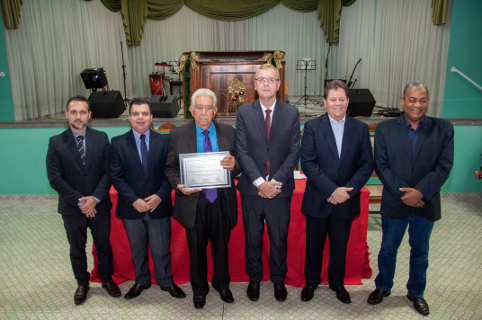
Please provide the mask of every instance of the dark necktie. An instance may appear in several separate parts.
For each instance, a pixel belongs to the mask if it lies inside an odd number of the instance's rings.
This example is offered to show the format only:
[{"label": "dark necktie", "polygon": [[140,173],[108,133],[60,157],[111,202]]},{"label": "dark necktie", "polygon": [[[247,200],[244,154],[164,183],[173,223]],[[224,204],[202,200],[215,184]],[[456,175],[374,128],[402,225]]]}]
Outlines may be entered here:
[{"label": "dark necktie", "polygon": [[[212,146],[211,141],[209,137],[209,131],[207,130],[205,130],[202,132],[205,137],[203,143],[203,151],[206,152],[212,152]],[[206,199],[210,201],[212,203],[216,200],[217,196],[217,189],[206,189]]]},{"label": "dark necktie", "polygon": [[141,159],[143,168],[145,173],[147,173],[147,168],[148,154],[147,145],[145,139],[145,134],[143,134],[140,136],[141,144]]},{"label": "dark necktie", "polygon": [[[270,114],[272,110],[268,109],[264,112],[266,112],[265,123],[267,134],[268,140],[270,135],[271,119]],[[266,168],[266,176],[269,176],[270,172],[270,166],[269,159],[268,157]]]},{"label": "dark necktie", "polygon": [[85,166],[85,150],[83,141],[84,137],[83,136],[79,136],[75,139],[77,139],[77,145],[81,160],[83,166],[84,164]]}]

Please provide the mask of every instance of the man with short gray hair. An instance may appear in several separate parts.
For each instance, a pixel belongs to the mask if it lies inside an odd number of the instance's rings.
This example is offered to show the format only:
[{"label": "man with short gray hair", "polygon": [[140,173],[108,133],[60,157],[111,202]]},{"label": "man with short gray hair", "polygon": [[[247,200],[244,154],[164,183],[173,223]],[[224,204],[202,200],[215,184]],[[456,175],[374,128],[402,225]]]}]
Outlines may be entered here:
[{"label": "man with short gray hair", "polygon": [[[192,96],[190,109],[195,121],[170,130],[170,144],[166,167],[166,174],[172,187],[176,192],[174,211],[174,217],[180,221],[185,227],[190,256],[190,280],[193,292],[193,303],[195,308],[203,308],[206,302],[206,296],[210,290],[207,277],[207,245],[210,240],[214,265],[213,276],[211,283],[214,289],[218,291],[222,300],[228,303],[235,302],[229,287],[230,279],[228,257],[228,245],[231,229],[237,223],[237,206],[236,191],[233,177],[240,173],[240,168],[235,158],[235,129],[225,124],[213,122],[217,109],[217,97],[210,89],[200,88]],[[179,155],[186,153],[220,152],[229,150],[229,155],[225,156],[219,164],[231,172],[231,187],[212,189],[188,188],[181,184]]]}]

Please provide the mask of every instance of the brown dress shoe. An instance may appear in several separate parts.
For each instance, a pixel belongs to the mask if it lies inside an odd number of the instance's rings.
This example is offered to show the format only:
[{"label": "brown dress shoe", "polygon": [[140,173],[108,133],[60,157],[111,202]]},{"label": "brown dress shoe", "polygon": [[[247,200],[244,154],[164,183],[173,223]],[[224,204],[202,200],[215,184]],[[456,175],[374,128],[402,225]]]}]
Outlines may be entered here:
[{"label": "brown dress shoe", "polygon": [[89,291],[90,287],[89,285],[85,286],[78,286],[78,287],[75,292],[74,297],[74,302],[76,305],[80,305],[81,304],[85,301],[87,296],[87,292]]},{"label": "brown dress shoe", "polygon": [[118,297],[121,296],[121,292],[118,286],[111,280],[111,281],[106,283],[102,283],[102,288],[106,289],[106,290],[110,296],[114,297]]}]

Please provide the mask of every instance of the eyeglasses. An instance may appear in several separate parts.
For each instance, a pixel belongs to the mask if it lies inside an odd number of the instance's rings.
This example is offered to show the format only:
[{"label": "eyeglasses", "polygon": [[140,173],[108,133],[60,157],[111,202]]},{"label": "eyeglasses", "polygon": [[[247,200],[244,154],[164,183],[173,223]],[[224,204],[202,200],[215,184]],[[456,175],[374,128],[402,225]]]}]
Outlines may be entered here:
[{"label": "eyeglasses", "polygon": [[258,81],[260,83],[264,83],[266,81],[270,84],[276,82],[274,81],[279,81],[279,79],[267,78],[258,78],[254,80]]}]

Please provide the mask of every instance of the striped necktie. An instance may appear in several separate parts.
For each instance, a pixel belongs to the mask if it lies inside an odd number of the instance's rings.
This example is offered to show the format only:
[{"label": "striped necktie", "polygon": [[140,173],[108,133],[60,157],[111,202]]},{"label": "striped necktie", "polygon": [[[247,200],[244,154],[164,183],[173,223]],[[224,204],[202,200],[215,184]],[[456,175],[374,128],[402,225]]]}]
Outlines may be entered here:
[{"label": "striped necktie", "polygon": [[77,145],[81,160],[83,166],[84,164],[85,166],[85,150],[83,141],[84,137],[83,136],[79,136],[75,139],[77,139]]}]

